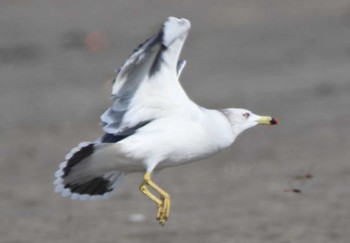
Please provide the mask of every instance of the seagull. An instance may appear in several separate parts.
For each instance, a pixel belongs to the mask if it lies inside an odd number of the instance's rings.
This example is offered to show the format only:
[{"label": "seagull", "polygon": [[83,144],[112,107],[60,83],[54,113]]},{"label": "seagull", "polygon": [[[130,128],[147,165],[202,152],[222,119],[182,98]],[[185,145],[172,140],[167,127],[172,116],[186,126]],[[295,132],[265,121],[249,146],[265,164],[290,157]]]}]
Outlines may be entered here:
[{"label": "seagull", "polygon": [[112,101],[111,105],[101,116],[104,135],[92,142],[82,142],[68,153],[56,172],[54,184],[56,192],[76,200],[96,200],[109,198],[122,181],[123,177],[129,173],[138,172],[143,173],[143,179],[139,189],[143,194],[156,204],[157,210],[156,218],[160,225],[164,225],[169,217],[171,202],[169,194],[152,180],[152,174],[166,168],[182,165],[209,157],[230,146],[241,132],[258,124],[267,125],[275,125],[279,121],[269,116],[259,116],[248,110],[239,108],[217,109],[208,109],[198,105],[189,98],[179,82],[179,78],[186,64],[185,60],[179,59],[180,53],[191,26],[190,21],[183,18],[169,17],[163,24],[159,32],[138,46],[117,72],[117,76],[114,80],[111,97]]}]

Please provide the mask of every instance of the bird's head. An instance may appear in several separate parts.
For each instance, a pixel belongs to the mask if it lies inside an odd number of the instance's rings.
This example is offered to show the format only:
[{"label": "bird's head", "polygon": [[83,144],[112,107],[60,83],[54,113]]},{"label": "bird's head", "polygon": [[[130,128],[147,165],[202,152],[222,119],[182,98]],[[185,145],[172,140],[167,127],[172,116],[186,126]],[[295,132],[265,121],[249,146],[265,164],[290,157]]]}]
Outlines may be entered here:
[{"label": "bird's head", "polygon": [[241,133],[247,129],[253,127],[257,125],[276,125],[278,124],[278,120],[269,116],[262,116],[255,114],[252,112],[248,110],[239,108],[231,108],[229,109],[224,109],[223,111],[226,116],[230,122],[232,127],[234,131],[237,135]]}]

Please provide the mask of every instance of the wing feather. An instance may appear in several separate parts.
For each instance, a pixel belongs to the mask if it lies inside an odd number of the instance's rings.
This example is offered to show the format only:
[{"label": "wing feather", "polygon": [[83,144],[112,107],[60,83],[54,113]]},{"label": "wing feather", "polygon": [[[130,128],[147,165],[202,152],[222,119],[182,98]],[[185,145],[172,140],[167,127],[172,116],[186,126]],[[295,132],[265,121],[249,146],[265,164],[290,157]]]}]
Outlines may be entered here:
[{"label": "wing feather", "polygon": [[178,59],[190,27],[190,23],[188,20],[169,17],[162,27],[159,33],[150,38],[140,45],[130,56],[118,71],[114,83],[112,91],[112,105],[102,114],[101,119],[103,128],[106,133],[118,135],[131,127],[136,127],[140,124],[159,118],[167,114],[173,109],[178,109],[179,105],[190,101],[178,80],[178,78],[186,62]]}]

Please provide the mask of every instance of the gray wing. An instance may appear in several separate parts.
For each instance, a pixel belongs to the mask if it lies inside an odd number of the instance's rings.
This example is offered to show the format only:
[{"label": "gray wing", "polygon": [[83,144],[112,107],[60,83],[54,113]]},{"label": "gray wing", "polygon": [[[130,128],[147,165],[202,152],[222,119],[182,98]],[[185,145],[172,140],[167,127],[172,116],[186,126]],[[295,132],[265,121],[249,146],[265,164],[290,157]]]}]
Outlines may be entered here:
[{"label": "gray wing", "polygon": [[188,99],[178,80],[178,77],[183,69],[186,62],[182,60],[178,60],[182,48],[190,28],[190,23],[188,20],[169,17],[162,27],[159,33],[147,40],[136,49],[117,72],[117,76],[114,81],[112,93],[112,104],[101,117],[101,121],[105,132],[109,134],[122,134],[129,130],[142,124],[158,118],[162,114],[162,110],[171,109],[171,104],[163,101],[165,96],[170,100],[184,99]]}]

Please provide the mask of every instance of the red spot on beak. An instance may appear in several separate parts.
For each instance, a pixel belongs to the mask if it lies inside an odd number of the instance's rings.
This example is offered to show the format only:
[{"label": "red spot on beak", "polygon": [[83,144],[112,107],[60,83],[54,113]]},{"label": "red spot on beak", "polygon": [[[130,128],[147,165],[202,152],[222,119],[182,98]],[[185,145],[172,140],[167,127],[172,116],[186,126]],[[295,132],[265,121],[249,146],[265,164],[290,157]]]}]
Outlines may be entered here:
[{"label": "red spot on beak", "polygon": [[272,119],[270,122],[271,125],[278,125],[279,123],[279,121],[277,119],[273,118]]}]

